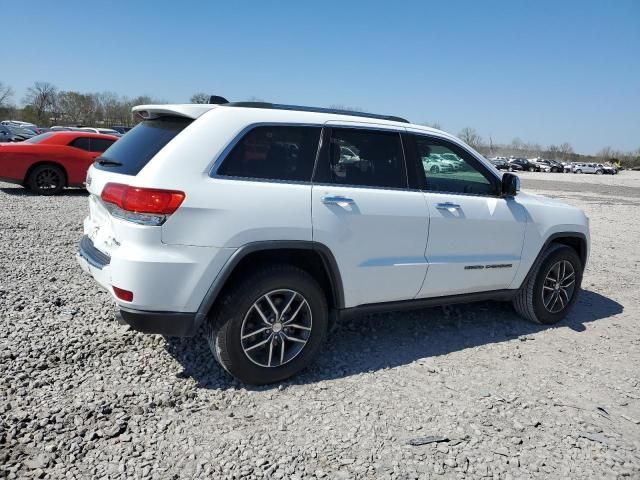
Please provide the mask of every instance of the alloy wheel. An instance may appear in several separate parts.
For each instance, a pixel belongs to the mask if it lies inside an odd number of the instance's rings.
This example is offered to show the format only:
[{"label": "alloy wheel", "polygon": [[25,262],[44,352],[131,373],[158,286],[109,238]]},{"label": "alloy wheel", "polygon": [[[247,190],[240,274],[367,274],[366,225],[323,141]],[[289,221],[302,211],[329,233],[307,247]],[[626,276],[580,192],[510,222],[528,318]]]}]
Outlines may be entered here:
[{"label": "alloy wheel", "polygon": [[543,283],[542,292],[542,297],[544,308],[549,312],[555,314],[563,310],[570,302],[573,296],[575,289],[575,280],[576,278],[574,266],[568,260],[560,260],[553,265],[548,272]]},{"label": "alloy wheel", "polygon": [[298,292],[288,289],[278,289],[266,293],[253,303],[244,317],[241,329],[241,343],[243,351],[249,360],[257,365],[270,368],[282,366],[290,362],[301,353],[309,340],[313,326],[311,309],[308,302],[303,295]]},{"label": "alloy wheel", "polygon": [[62,180],[59,173],[55,170],[46,168],[38,172],[35,178],[35,182],[38,189],[42,191],[51,190],[58,188]]}]

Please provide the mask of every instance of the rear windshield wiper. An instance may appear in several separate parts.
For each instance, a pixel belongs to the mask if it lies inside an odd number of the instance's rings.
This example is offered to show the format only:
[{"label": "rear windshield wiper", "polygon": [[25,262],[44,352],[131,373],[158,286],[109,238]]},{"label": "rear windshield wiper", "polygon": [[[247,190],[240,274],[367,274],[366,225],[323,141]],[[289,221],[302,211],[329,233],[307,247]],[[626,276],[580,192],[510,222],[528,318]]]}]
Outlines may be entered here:
[{"label": "rear windshield wiper", "polygon": [[124,165],[120,162],[101,157],[97,157],[96,161],[99,165],[106,166],[121,166]]}]

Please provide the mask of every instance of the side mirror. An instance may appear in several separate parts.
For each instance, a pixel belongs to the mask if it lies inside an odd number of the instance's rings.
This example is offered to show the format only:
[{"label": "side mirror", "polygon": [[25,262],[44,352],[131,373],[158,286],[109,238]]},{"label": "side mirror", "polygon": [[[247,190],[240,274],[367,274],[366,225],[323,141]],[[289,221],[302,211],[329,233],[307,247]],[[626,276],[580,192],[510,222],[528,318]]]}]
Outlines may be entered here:
[{"label": "side mirror", "polygon": [[520,180],[518,176],[511,173],[504,173],[502,177],[502,196],[515,196],[520,189]]}]

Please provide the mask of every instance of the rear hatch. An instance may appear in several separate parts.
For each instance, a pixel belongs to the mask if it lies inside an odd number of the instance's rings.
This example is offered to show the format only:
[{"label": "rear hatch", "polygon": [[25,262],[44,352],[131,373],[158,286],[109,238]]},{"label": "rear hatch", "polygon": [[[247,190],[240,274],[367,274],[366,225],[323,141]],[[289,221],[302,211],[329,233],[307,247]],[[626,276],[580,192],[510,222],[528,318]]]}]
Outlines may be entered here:
[{"label": "rear hatch", "polygon": [[[135,186],[137,175],[152,159],[155,155],[192,122],[193,118],[172,114],[153,115],[146,111],[147,118],[117,141],[98,158],[87,174],[86,187],[89,193],[89,215],[85,220],[85,234],[89,236],[95,247],[109,255],[124,241],[130,240],[143,241],[152,237],[160,238],[159,228],[148,228],[157,225],[149,216],[116,208],[115,204],[102,201],[101,196],[107,184],[116,184],[122,186]],[[168,106],[162,106],[165,111]]]}]

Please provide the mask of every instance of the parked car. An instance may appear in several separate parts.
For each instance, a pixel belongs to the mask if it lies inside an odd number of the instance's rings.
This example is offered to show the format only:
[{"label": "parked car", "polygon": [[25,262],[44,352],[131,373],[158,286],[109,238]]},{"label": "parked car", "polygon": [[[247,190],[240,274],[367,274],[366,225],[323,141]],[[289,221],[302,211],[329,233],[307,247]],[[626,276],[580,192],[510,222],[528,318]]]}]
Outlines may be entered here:
[{"label": "parked car", "polygon": [[36,128],[36,125],[32,123],[22,121],[14,120],[5,120],[0,122],[0,125],[10,126],[14,127],[25,128]]},{"label": "parked car", "polygon": [[21,142],[37,135],[34,131],[26,128],[9,125],[4,125],[0,126],[4,131],[8,131],[11,137],[6,141],[15,142]]},{"label": "parked car", "polygon": [[102,134],[112,135],[117,136],[121,136],[121,133],[116,130],[108,128],[83,127],[79,127],[79,130],[84,131]]},{"label": "parked car", "polygon": [[0,180],[20,184],[39,194],[46,195],[58,194],[64,187],[82,186],[86,176],[87,170],[97,157],[116,141],[119,137],[83,132],[48,132],[15,144],[0,144]]},{"label": "parked car", "polygon": [[553,173],[564,173],[565,170],[563,165],[561,163],[554,160],[541,159],[536,162],[541,166],[545,165],[546,169],[544,170],[549,169],[547,170]]},{"label": "parked car", "polygon": [[604,168],[598,166],[598,164],[592,163],[579,163],[574,166],[574,173],[579,174],[585,173],[602,175],[604,172]]},{"label": "parked car", "polygon": [[541,172],[541,167],[536,163],[532,162],[525,158],[513,158],[509,162],[514,165],[519,165],[524,170],[532,172]]},{"label": "parked car", "polygon": [[499,170],[512,171],[522,171],[523,167],[516,163],[511,163],[506,160],[502,159],[494,159],[489,161]]},{"label": "parked car", "polygon": [[604,175],[605,174],[609,174],[614,175],[618,173],[618,169],[616,167],[609,165],[598,163],[600,164],[596,164],[597,168],[598,168],[602,169]]},{"label": "parked car", "polygon": [[129,131],[133,127],[121,126],[113,126],[112,129],[117,131],[123,135]]},{"label": "parked car", "polygon": [[[548,325],[560,321],[576,301],[589,248],[589,222],[581,210],[553,200],[520,192],[516,175],[498,172],[482,157],[453,136],[394,117],[312,108],[250,103],[228,103],[219,105],[147,105],[133,110],[143,121],[106,151],[88,171],[89,210],[77,257],[80,266],[114,297],[123,320],[137,330],[174,336],[193,336],[203,324],[212,354],[228,372],[247,383],[262,384],[280,381],[299,372],[319,354],[331,323],[338,318],[358,314],[485,299],[511,300],[522,317]],[[450,152],[462,160],[463,168],[446,174],[432,173],[425,159]]]},{"label": "parked car", "polygon": [[13,141],[13,134],[11,130],[5,125],[0,125],[0,143],[5,142],[9,142]]}]

